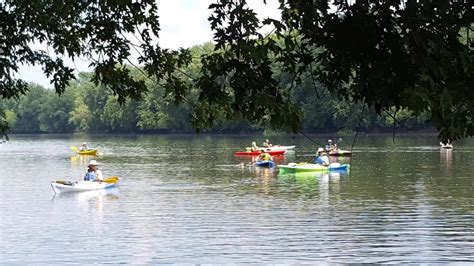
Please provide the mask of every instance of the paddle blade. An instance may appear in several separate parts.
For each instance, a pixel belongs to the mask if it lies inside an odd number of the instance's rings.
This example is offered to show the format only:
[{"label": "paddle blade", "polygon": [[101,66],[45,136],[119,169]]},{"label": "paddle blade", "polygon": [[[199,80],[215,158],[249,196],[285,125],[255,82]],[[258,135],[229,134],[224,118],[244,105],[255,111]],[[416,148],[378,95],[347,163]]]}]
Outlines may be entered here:
[{"label": "paddle blade", "polygon": [[103,180],[103,182],[110,183],[115,183],[119,181],[119,178],[116,176],[112,176],[110,177],[109,177]]},{"label": "paddle blade", "polygon": [[77,147],[73,146],[72,146],[69,148],[73,151],[77,151],[79,149]]}]

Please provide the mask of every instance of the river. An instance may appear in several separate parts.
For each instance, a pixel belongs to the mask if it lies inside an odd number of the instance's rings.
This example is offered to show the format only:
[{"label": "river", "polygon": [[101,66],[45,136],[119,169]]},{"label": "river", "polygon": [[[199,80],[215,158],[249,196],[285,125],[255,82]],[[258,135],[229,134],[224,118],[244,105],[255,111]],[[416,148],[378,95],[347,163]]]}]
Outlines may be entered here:
[{"label": "river", "polygon": [[[233,156],[233,152],[249,145],[253,139],[262,142],[263,136],[161,136],[61,135],[12,135],[10,141],[0,145],[0,264],[19,263],[23,264],[106,263],[287,263],[328,262],[419,263],[474,262],[474,170],[474,139],[456,142],[453,150],[441,150],[434,136],[398,136],[393,143],[391,136],[360,136],[353,151],[349,174],[278,175],[278,170],[238,165],[251,159]],[[48,182],[55,179],[78,180],[84,175],[89,158],[75,155],[69,148],[85,141],[104,153],[96,157],[105,176],[118,175],[122,180],[118,189],[55,195]],[[297,145],[297,149],[276,161],[282,163],[311,160],[316,147],[308,138],[272,137],[273,143]],[[350,149],[352,137],[347,137],[339,145]],[[327,137],[313,137],[316,142],[325,142]]]}]

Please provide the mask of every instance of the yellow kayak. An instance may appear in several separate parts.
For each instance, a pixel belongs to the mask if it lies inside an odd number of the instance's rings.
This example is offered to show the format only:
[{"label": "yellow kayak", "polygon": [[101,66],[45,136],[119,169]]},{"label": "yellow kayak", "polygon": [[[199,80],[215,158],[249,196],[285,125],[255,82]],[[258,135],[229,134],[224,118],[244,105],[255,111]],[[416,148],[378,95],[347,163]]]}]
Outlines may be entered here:
[{"label": "yellow kayak", "polygon": [[92,149],[90,150],[85,150],[81,151],[77,150],[77,152],[76,150],[77,154],[82,155],[96,155],[98,151],[97,149]]}]

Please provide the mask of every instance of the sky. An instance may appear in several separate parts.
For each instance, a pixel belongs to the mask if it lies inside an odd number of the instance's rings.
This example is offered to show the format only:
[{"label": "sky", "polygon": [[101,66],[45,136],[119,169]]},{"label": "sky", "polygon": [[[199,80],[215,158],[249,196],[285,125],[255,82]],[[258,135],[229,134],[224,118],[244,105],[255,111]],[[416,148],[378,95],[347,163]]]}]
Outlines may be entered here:
[{"label": "sky", "polygon": [[[206,42],[211,41],[213,36],[207,19],[210,14],[208,7],[216,0],[163,0],[158,2],[161,28],[159,39],[160,46],[164,48],[176,49],[180,47],[186,48]],[[49,81],[44,74],[39,66],[21,66],[19,71],[17,77],[29,82],[36,83],[48,88],[52,87]],[[260,19],[268,17],[279,18],[278,4],[278,0],[267,0],[267,5],[263,4],[263,0],[249,0],[249,6],[256,11]],[[68,66],[75,67],[77,71],[90,71],[89,62],[77,58],[73,63],[71,60],[65,59]]]}]

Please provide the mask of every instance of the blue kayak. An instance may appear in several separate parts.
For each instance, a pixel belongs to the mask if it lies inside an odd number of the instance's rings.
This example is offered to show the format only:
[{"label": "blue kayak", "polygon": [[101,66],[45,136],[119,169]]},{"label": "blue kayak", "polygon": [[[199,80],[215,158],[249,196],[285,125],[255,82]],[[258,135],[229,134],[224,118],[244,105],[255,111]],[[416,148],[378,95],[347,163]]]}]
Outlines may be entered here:
[{"label": "blue kayak", "polygon": [[255,164],[256,166],[265,167],[270,167],[270,168],[275,166],[275,163],[274,162],[270,160],[265,160],[267,161],[256,161]]}]

